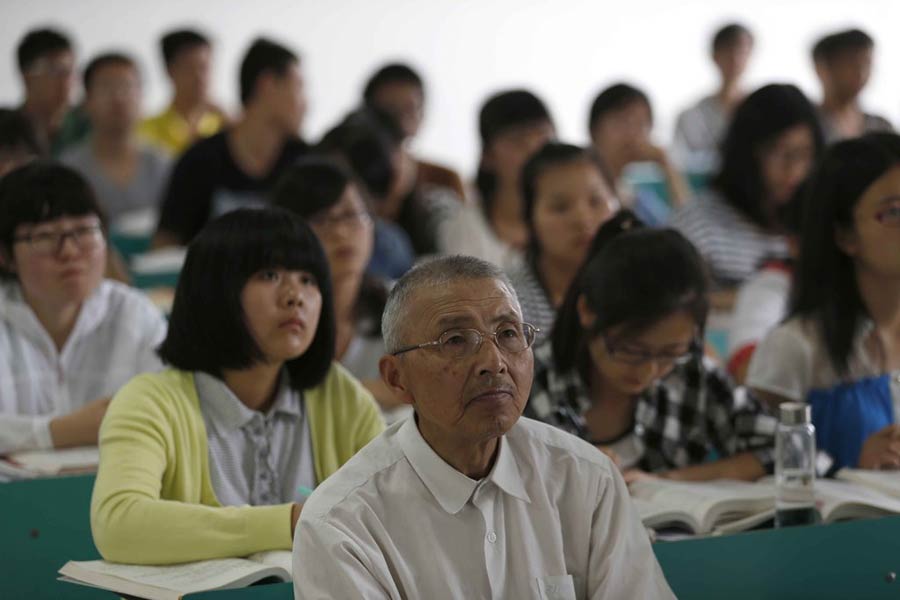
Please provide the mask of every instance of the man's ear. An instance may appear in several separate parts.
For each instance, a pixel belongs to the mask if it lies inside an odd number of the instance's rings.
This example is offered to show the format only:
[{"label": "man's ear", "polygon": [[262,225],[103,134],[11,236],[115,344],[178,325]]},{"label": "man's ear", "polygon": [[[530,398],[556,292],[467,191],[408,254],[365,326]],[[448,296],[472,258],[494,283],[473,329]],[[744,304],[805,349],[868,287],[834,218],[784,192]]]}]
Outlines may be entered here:
[{"label": "man's ear", "polygon": [[379,360],[379,369],[382,380],[395,397],[403,403],[413,405],[414,403],[414,398],[407,386],[399,356],[385,355]]},{"label": "man's ear", "polygon": [[596,315],[587,304],[586,297],[582,294],[577,298],[576,307],[581,327],[586,330],[591,330],[596,320]]}]

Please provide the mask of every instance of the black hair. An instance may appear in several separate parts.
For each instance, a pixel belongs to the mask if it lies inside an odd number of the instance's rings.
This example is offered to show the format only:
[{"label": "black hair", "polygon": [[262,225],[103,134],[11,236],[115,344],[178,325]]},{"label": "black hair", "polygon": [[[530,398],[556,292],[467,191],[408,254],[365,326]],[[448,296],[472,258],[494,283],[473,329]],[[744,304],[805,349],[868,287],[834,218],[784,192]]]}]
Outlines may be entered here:
[{"label": "black hair", "polygon": [[539,256],[540,250],[534,226],[534,214],[536,201],[537,183],[540,176],[549,169],[562,165],[583,161],[595,166],[600,177],[606,181],[602,168],[592,152],[582,147],[573,145],[550,141],[529,158],[522,170],[521,181],[523,204],[523,218],[529,233],[528,247],[526,252],[529,262],[534,263]]},{"label": "black hair", "polygon": [[[545,122],[553,124],[553,120],[544,102],[530,91],[520,89],[500,92],[489,97],[482,106],[479,115],[479,131],[482,147],[482,157],[494,138],[512,128]],[[490,214],[497,183],[495,174],[487,169],[481,164],[478,169],[475,183],[480,195],[485,214]]]},{"label": "black hair", "polygon": [[242,105],[246,106],[253,98],[259,78],[267,72],[272,72],[279,76],[283,76],[291,65],[299,63],[298,56],[285,47],[273,41],[263,38],[257,38],[251,45],[246,52],[240,66],[240,97]]},{"label": "black hair", "polygon": [[181,29],[166,33],[160,40],[160,48],[164,63],[168,67],[175,61],[181,52],[200,46],[210,47],[210,43],[209,39],[201,33],[192,29]]},{"label": "black hair", "polygon": [[836,232],[854,228],[854,209],[867,188],[890,169],[900,166],[900,136],[892,133],[871,133],[858,138],[836,143],[826,151],[814,173],[803,201],[803,217],[800,253],[795,273],[790,304],[790,316],[806,317],[816,322],[823,338],[830,362],[838,374],[846,374],[855,337],[862,322],[869,316],[858,289],[854,261],[837,245]]},{"label": "black hair", "polygon": [[769,84],[750,94],[737,108],[722,143],[722,161],[718,172],[711,181],[711,186],[721,193],[725,201],[751,221],[768,230],[774,225],[764,209],[765,191],[761,161],[766,146],[772,143],[787,130],[799,125],[806,125],[813,135],[816,158],[820,155],[824,146],[824,140],[816,110],[803,93],[796,86],[789,84]]},{"label": "black hair", "polygon": [[742,24],[738,23],[730,23],[723,26],[717,30],[713,37],[711,45],[711,49],[713,53],[730,47],[734,45],[739,41],[741,37],[746,36],[752,40],[753,36],[750,30]]},{"label": "black hair", "polygon": [[399,83],[415,85],[424,96],[424,86],[423,81],[419,74],[408,65],[400,63],[392,63],[384,66],[374,73],[365,85],[363,96],[365,104],[369,106],[373,105],[375,96],[379,87],[392,83]]},{"label": "black hair", "polygon": [[842,55],[852,52],[873,49],[874,41],[871,36],[859,29],[850,29],[824,36],[815,43],[812,49],[812,57],[815,62],[829,62]]},{"label": "black hair", "polygon": [[[558,314],[551,337],[554,360],[560,372],[579,367],[589,339],[619,325],[625,326],[624,337],[637,335],[674,312],[682,310],[689,312],[696,321],[702,337],[708,310],[708,278],[703,260],[692,244],[680,233],[672,229],[647,228],[630,210],[622,210],[598,230],[585,263],[570,287]],[[588,307],[597,317],[591,331],[584,331],[580,322],[577,306],[579,297],[584,297]]]},{"label": "black hair", "polygon": [[139,71],[136,62],[129,56],[123,53],[115,52],[99,54],[91,60],[84,69],[83,76],[83,83],[85,91],[89,91],[93,79],[98,71],[105,67],[114,65],[119,66],[124,66],[132,68],[139,77]]},{"label": "black hair", "polygon": [[402,131],[396,122],[382,111],[367,107],[352,112],[339,124],[327,132],[317,146],[317,153],[339,157],[346,164],[363,184],[366,191],[377,199],[384,198],[390,190],[394,175],[392,155],[401,145],[404,137]]},{"label": "black hair", "polygon": [[72,50],[72,44],[68,37],[60,31],[48,28],[29,31],[20,42],[17,49],[17,61],[20,72],[24,73],[37,60],[51,54],[55,54],[59,52]]},{"label": "black hair", "polygon": [[15,151],[23,150],[27,153],[37,156],[42,154],[43,150],[31,121],[22,111],[12,109],[0,108],[0,149]]},{"label": "black hair", "polygon": [[648,97],[640,88],[624,83],[617,83],[606,88],[599,93],[594,100],[589,111],[588,130],[590,134],[599,120],[608,114],[625,108],[636,102],[644,104],[649,112],[651,124],[653,120],[652,106]]},{"label": "black hair", "polygon": [[242,289],[253,275],[266,268],[282,268],[308,271],[315,277],[322,297],[321,311],[314,338],[304,354],[285,363],[292,388],[301,390],[316,386],[323,380],[331,366],[335,348],[335,322],[329,269],[324,253],[314,233],[301,219],[282,209],[258,208],[232,211],[210,222],[190,243],[176,290],[167,335],[159,349],[159,355],[166,363],[181,370],[200,371],[221,378],[223,370],[237,370],[250,368],[264,357],[248,328],[241,302]]},{"label": "black hair", "polygon": [[[65,217],[79,217],[92,214],[98,216],[105,231],[105,216],[89,183],[74,169],[51,160],[35,160],[11,171],[0,178],[0,246],[7,257],[12,257],[13,238],[16,228],[23,224],[37,224]],[[6,272],[6,276],[15,276]]]},{"label": "black hair", "polygon": [[[352,184],[357,186],[365,203],[365,193],[349,170],[336,160],[315,155],[302,158],[286,169],[272,193],[272,204],[290,211],[308,221],[328,210],[338,203],[347,187]],[[354,309],[357,322],[363,325],[363,334],[367,336],[380,336],[381,320],[387,297],[387,286],[377,278],[364,274]]]}]

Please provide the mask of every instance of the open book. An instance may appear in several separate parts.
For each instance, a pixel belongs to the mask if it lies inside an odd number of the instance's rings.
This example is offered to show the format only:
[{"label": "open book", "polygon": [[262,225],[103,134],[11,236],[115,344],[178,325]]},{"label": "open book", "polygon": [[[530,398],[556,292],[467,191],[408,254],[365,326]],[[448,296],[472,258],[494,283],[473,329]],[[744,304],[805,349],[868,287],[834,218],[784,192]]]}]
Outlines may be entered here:
[{"label": "open book", "polygon": [[[755,483],[724,480],[705,482],[676,482],[664,480],[648,480],[636,482],[631,486],[632,496],[644,525],[654,529],[678,529],[701,535],[732,533],[749,529],[775,517],[775,489],[773,479],[769,477]],[[815,483],[816,506],[824,522],[829,523],[844,520],[900,514],[900,495],[894,497],[876,489],[853,482],[817,479]]]},{"label": "open book", "polygon": [[637,481],[631,485],[631,493],[639,514],[645,526],[655,529],[682,529],[697,534],[708,534],[721,531],[729,525],[740,524],[743,530],[763,522],[774,514],[775,489],[771,483],[765,484],[726,480],[702,482],[680,482],[657,479]]},{"label": "open book", "polygon": [[836,474],[836,478],[840,480],[855,483],[864,487],[876,490],[896,498],[900,498],[900,471],[870,470],[843,468]]},{"label": "open book", "polygon": [[280,582],[291,581],[291,553],[287,551],[271,551],[254,554],[245,559],[237,558],[210,560],[166,566],[131,565],[110,563],[102,560],[88,561],[69,561],[58,571],[62,576],[60,580],[107,590],[121,594],[151,600],[180,600],[184,595],[205,591],[240,588],[269,579]]},{"label": "open book", "polygon": [[0,458],[0,475],[16,479],[95,472],[99,463],[99,452],[97,446],[86,446],[56,450],[26,451],[13,453]]}]

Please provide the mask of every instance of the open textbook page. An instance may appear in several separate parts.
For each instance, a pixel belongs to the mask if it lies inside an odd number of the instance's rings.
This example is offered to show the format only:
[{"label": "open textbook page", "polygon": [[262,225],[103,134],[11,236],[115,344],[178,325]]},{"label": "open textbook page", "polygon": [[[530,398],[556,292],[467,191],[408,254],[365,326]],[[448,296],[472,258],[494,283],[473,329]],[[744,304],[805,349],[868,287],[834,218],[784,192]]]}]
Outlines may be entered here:
[{"label": "open textbook page", "polygon": [[880,517],[895,514],[900,514],[900,497],[893,497],[871,488],[849,482],[824,479],[818,479],[815,483],[817,507],[824,522],[830,523],[843,520]]},{"label": "open textbook page", "polygon": [[278,581],[291,581],[291,553],[286,551],[256,553],[246,559],[237,558],[209,560],[175,565],[161,566],[130,565],[110,563],[102,560],[88,561],[70,561],[59,570],[62,580],[107,590],[122,594],[155,600],[180,600],[184,595],[203,591],[239,588],[271,578]]},{"label": "open textbook page", "polygon": [[774,510],[775,492],[772,484],[724,480],[704,482],[679,482],[660,479],[638,481],[630,486],[633,498],[644,525],[655,529],[680,528],[698,534],[708,534],[730,523],[741,522],[744,528],[749,528],[771,517]]},{"label": "open textbook page", "polygon": [[865,487],[879,491],[895,498],[900,498],[900,471],[851,469],[845,468],[837,472],[836,479],[849,482],[855,483]]}]

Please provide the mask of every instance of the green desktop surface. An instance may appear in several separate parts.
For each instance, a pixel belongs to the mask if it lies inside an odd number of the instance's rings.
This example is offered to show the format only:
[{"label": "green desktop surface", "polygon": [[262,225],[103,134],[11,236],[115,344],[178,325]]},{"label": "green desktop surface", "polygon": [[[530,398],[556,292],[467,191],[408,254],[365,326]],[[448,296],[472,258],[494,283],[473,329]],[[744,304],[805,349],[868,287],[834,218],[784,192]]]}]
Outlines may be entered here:
[{"label": "green desktop surface", "polygon": [[[900,598],[900,516],[887,518],[775,530],[763,530],[727,536],[655,543],[654,550],[673,590],[680,599],[825,599]],[[57,581],[57,571],[67,560],[91,560],[100,558],[90,534],[89,507],[93,475],[0,483],[0,598],[113,598],[111,593]],[[191,594],[188,599],[226,600],[249,599],[258,600],[291,599],[292,584],[272,584],[234,590]]]}]

